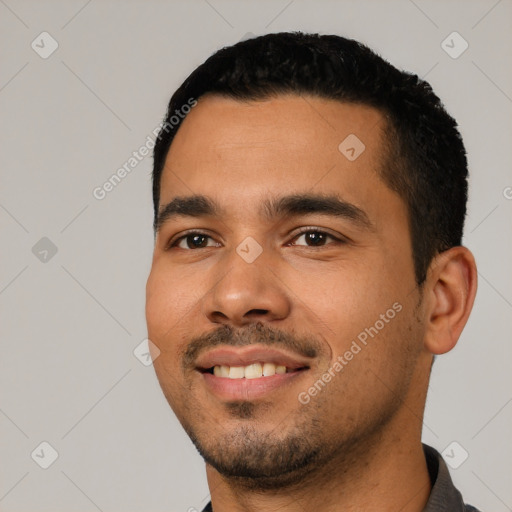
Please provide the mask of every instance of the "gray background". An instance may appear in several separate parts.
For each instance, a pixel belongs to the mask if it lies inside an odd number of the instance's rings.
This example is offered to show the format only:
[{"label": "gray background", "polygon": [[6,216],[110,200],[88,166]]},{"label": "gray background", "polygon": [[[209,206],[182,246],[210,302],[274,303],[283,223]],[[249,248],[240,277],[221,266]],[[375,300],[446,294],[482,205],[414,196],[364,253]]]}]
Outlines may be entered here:
[{"label": "gray background", "polygon": [[[152,254],[151,156],[147,157],[101,201],[91,193],[131,157],[161,120],[171,94],[189,72],[220,47],[238,41],[247,35],[290,30],[340,34],[362,40],[396,65],[426,77],[460,125],[469,155],[471,182],[465,243],[475,254],[479,270],[479,288],[474,311],[456,349],[439,359],[434,367],[425,416],[424,441],[442,451],[456,440],[447,453],[457,462],[468,452],[468,459],[450,473],[467,501],[487,511],[512,511],[512,492],[510,484],[512,407],[510,322],[512,305],[511,252],[512,186],[510,145],[512,138],[512,2],[508,1],[244,1],[30,1],[0,0],[0,58],[1,173],[0,208],[2,259],[0,270],[1,351],[0,412],[0,511],[183,511],[201,508],[209,500],[203,464],[164,399],[151,366],[145,366],[132,352],[147,336],[144,313],[145,287]],[[445,52],[440,43],[455,30],[468,42],[469,48],[455,60]],[[58,42],[58,49],[45,60],[31,48],[32,40],[47,51],[52,41],[38,37],[45,30]],[[60,455],[47,470],[38,466],[51,458],[50,449],[38,446],[46,440]],[[447,42],[459,50],[461,41]]]}]

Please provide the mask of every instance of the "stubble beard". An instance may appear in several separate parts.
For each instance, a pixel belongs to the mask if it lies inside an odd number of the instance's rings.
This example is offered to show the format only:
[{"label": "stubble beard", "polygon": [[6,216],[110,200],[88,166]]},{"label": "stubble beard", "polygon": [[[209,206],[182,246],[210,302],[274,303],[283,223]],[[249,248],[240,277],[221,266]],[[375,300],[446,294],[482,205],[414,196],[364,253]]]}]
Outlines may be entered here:
[{"label": "stubble beard", "polygon": [[[172,405],[170,389],[167,398],[183,427],[204,460],[220,474],[242,488],[256,490],[289,489],[329,480],[335,471],[340,480],[346,473],[348,482],[351,473],[364,472],[364,464],[368,465],[386,429],[401,406],[409,387],[417,354],[409,348],[409,353],[402,357],[402,378],[397,382],[398,387],[361,417],[352,416],[350,405],[346,414],[334,414],[338,418],[334,423],[331,416],[338,403],[334,389],[325,390],[307,405],[298,406],[270,429],[264,427],[260,418],[269,418],[276,404],[241,401],[224,404],[225,409],[219,417],[228,418],[229,428],[221,424],[190,398],[193,394],[193,387],[190,383],[188,399],[183,397],[177,410]],[[349,386],[343,391],[349,395],[357,395],[355,387]],[[350,404],[342,399],[338,404],[342,407]]]},{"label": "stubble beard", "polygon": [[207,419],[198,420],[202,415],[195,415],[194,426],[183,420],[182,425],[205,462],[230,481],[247,490],[270,490],[298,488],[306,483],[329,479],[328,472],[335,471],[340,476],[355,468],[378,442],[382,431],[398,409],[401,401],[393,400],[382,408],[377,416],[373,416],[365,425],[355,425],[348,420],[340,425],[337,431],[326,431],[326,425],[320,420],[326,413],[321,399],[315,405],[305,406],[287,416],[271,430],[259,429],[257,417],[261,412],[257,404],[250,402],[235,402],[228,405],[231,418],[240,419],[238,427],[220,433],[202,430],[201,426],[209,424]]},{"label": "stubble beard", "polygon": [[[189,425],[183,425],[194,445],[207,464],[213,467],[223,476],[247,488],[267,490],[292,486],[298,483],[315,468],[322,454],[322,447],[313,441],[319,438],[320,423],[315,420],[311,422],[304,420],[290,428],[285,420],[271,430],[261,429],[258,425],[258,405],[250,402],[236,402],[227,405],[231,417],[239,419],[239,424],[235,429],[231,429],[214,436],[209,436],[207,432],[199,432]],[[282,433],[286,428],[286,434]]]}]

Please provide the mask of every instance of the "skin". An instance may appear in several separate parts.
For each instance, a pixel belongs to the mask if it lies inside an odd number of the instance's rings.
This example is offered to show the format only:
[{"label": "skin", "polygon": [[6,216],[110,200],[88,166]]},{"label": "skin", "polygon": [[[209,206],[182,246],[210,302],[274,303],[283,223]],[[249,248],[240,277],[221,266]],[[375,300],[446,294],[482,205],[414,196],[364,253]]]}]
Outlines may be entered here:
[{"label": "skin", "polygon": [[[244,102],[213,96],[202,97],[184,121],[169,150],[161,183],[161,207],[176,197],[202,193],[216,200],[226,213],[220,217],[176,217],[163,224],[156,237],[152,267],[147,283],[146,312],[149,339],[161,350],[153,365],[168,402],[207,462],[206,469],[214,512],[265,510],[313,510],[320,502],[324,511],[344,510],[421,511],[432,490],[421,445],[422,421],[432,357],[453,349],[470,314],[476,291],[476,265],[469,249],[457,246],[441,254],[432,262],[422,291],[416,287],[406,205],[380,178],[378,171],[385,157],[383,148],[384,118],[373,108],[306,96],[282,95],[268,100]],[[227,346],[249,343],[266,343],[275,332],[283,334],[283,347],[314,347],[316,351],[307,371],[265,396],[231,404],[208,390],[202,374],[183,362],[188,348],[199,340],[209,345],[224,340]],[[336,195],[365,211],[373,227],[366,229],[348,219],[314,214],[268,220],[259,215],[260,202],[272,196],[311,192]],[[296,398],[311,387],[348,350],[358,334],[374,324],[396,302],[403,308],[305,405]],[[355,134],[367,147],[355,161],[349,161],[337,147],[350,134]],[[262,255],[249,264],[235,250],[249,235],[261,245]],[[166,251],[166,245],[192,228],[207,234],[203,249],[186,241]],[[315,246],[307,235],[296,232],[303,226],[337,237]],[[292,459],[299,467],[292,471],[285,469]]]}]

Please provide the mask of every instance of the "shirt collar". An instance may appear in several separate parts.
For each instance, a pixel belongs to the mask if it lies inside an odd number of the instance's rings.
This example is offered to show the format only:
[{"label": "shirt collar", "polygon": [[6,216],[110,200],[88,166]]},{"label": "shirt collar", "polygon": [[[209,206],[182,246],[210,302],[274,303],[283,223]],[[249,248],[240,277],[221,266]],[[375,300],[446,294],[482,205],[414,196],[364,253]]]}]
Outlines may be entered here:
[{"label": "shirt collar", "polygon": [[[429,498],[423,512],[464,512],[467,510],[464,504],[461,494],[455,487],[453,483],[447,466],[439,452],[430,446],[423,444],[423,448],[430,477],[432,488]],[[211,501],[203,510],[203,512],[212,512]]]},{"label": "shirt collar", "polygon": [[448,469],[445,462],[439,452],[430,446],[423,444],[423,448],[432,485],[431,493],[423,512],[464,512],[466,509],[461,494],[455,487],[453,483]]}]

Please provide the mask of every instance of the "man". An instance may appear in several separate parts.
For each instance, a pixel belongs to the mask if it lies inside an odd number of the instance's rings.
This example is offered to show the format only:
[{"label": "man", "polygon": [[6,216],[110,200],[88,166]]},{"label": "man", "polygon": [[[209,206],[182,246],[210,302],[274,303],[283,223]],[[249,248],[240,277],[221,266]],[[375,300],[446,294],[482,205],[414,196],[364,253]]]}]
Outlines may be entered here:
[{"label": "man", "polygon": [[153,364],[165,397],[205,461],[211,501],[204,511],[456,511],[477,510],[464,504],[438,451],[421,443],[422,420],[433,357],[453,349],[470,314],[476,291],[476,266],[471,252],[461,244],[467,197],[467,164],[464,146],[455,124],[427,83],[398,70],[356,41],[334,36],[282,33],[254,38],[220,50],[196,69],[173,95],[154,152],[153,194],[155,213],[155,249],[147,290],[146,313],[149,339],[161,351]]}]

